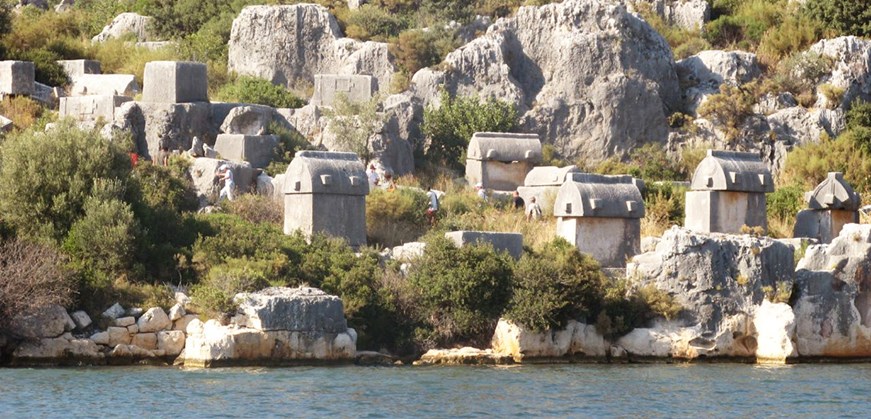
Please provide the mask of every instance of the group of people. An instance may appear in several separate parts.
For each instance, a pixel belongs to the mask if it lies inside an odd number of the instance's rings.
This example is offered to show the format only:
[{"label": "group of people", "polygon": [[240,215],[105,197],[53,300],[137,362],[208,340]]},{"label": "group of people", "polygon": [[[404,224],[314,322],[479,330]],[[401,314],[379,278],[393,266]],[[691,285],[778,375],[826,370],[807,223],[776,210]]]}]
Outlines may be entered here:
[{"label": "group of people", "polygon": [[516,209],[524,209],[527,221],[532,221],[540,219],[542,215],[542,211],[540,206],[537,202],[537,200],[535,196],[530,197],[530,201],[528,205],[525,203],[524,199],[520,196],[519,192],[515,190],[513,193],[513,207]]}]

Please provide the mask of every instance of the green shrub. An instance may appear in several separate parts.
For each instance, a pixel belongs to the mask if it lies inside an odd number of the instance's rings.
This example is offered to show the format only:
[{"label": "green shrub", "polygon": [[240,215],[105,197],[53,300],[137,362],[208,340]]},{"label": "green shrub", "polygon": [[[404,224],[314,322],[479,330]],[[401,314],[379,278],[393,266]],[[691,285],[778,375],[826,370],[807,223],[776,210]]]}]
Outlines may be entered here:
[{"label": "green shrub", "polygon": [[687,178],[687,174],[683,172],[680,163],[667,155],[663,145],[658,143],[648,143],[631,151],[627,162],[623,162],[617,157],[613,157],[600,162],[593,170],[597,173],[614,175],[619,174],[628,174],[646,181],[662,181],[683,180]]},{"label": "green shrub", "polygon": [[719,125],[724,131],[726,141],[730,142],[735,141],[740,133],[740,129],[746,118],[753,114],[753,106],[755,99],[751,84],[741,87],[733,86],[725,83],[720,86],[720,93],[711,96],[699,107],[697,112],[700,117],[706,118]]},{"label": "green shrub", "polygon": [[367,196],[366,203],[367,234],[370,244],[376,244],[388,247],[400,245],[404,243],[417,240],[428,228],[428,223],[425,216],[425,211],[429,204],[426,194],[419,190],[408,188],[399,188],[393,191],[376,188]]},{"label": "green shrub", "polygon": [[771,66],[795,53],[806,50],[811,45],[820,39],[823,33],[822,28],[817,21],[798,14],[788,13],[780,25],[769,28],[761,38],[757,52],[760,61]]},{"label": "green shrub", "polygon": [[258,104],[279,108],[298,108],[304,106],[305,102],[301,99],[297,97],[283,86],[275,85],[268,80],[247,76],[240,76],[233,82],[222,87],[216,95],[218,100],[229,102],[234,102]]},{"label": "green shrub", "polygon": [[526,253],[515,267],[513,297],[505,315],[508,319],[521,324],[535,331],[540,331],[565,327],[567,320],[583,320],[595,314],[600,309],[605,285],[608,280],[600,270],[597,262],[587,255],[581,253],[562,238],[557,238],[535,254]]},{"label": "green shrub", "polygon": [[804,5],[803,11],[806,15],[822,22],[826,27],[836,31],[842,35],[871,36],[871,4],[866,0],[808,0]]},{"label": "green shrub", "polygon": [[285,173],[288,166],[294,157],[297,151],[312,149],[313,145],[295,129],[274,122],[269,125],[268,130],[271,134],[278,137],[278,143],[274,151],[274,157],[266,169],[267,173],[273,176]]},{"label": "green shrub", "polygon": [[397,35],[409,25],[399,16],[379,7],[369,4],[365,4],[356,10],[351,11],[347,19],[346,35],[350,37],[366,40],[384,41]]},{"label": "green shrub", "polygon": [[867,102],[859,99],[852,102],[846,115],[847,125],[848,129],[871,128],[871,102]]},{"label": "green shrub", "polygon": [[792,93],[802,106],[811,106],[816,100],[815,87],[823,77],[830,71],[831,59],[812,52],[798,52],[788,57],[779,62],[769,80],[763,86],[763,90],[774,92],[781,92],[786,91]]},{"label": "green shrub", "polygon": [[270,223],[278,226],[282,226],[284,217],[283,206],[271,196],[267,196],[252,194],[244,194],[239,196],[233,201],[229,201],[222,203],[222,208],[226,209],[229,213],[238,216],[247,221],[253,223]]},{"label": "green shrub", "polygon": [[452,97],[445,91],[441,92],[441,104],[438,108],[429,107],[425,110],[422,130],[431,142],[424,154],[431,163],[441,163],[450,167],[459,168],[464,164],[464,153],[474,132],[510,132],[515,130],[517,125],[517,108],[512,104],[494,99],[482,101],[474,97]]},{"label": "green shrub", "polygon": [[428,327],[417,333],[416,338],[421,348],[446,347],[461,343],[482,345],[488,343],[496,324],[510,300],[512,286],[511,259],[504,253],[496,253],[490,245],[469,245],[458,248],[449,240],[442,236],[428,240],[425,255],[415,263],[409,274],[408,281],[417,300],[416,318]]},{"label": "green shrub", "polygon": [[674,59],[679,60],[711,48],[709,43],[701,36],[700,27],[695,30],[690,30],[674,25],[670,25],[657,13],[653,9],[649,4],[641,2],[636,2],[633,6],[644,19],[657,32],[663,36],[672,48]]},{"label": "green shrub", "polygon": [[390,52],[394,55],[397,64],[400,69],[407,77],[411,77],[420,69],[433,66],[443,61],[447,54],[459,47],[460,43],[452,31],[441,28],[425,31],[418,29],[412,29],[401,32],[396,40],[389,45]]},{"label": "green shrub", "polygon": [[861,194],[871,192],[871,159],[867,146],[869,139],[862,135],[860,131],[847,130],[834,140],[824,138],[816,143],[808,143],[796,148],[788,154],[784,168],[780,176],[780,183],[801,185],[803,190],[810,190],[827,177],[828,172],[838,171],[844,173],[844,177],[848,180],[855,190]]},{"label": "green shrub", "polygon": [[148,48],[131,46],[128,42],[122,39],[111,39],[100,43],[92,44],[86,54],[91,58],[100,61],[102,73],[133,74],[138,84],[143,85],[144,68],[147,63],[153,61],[178,60],[182,59],[175,47],[170,47],[153,50]]},{"label": "green shrub", "polygon": [[22,130],[30,127],[43,115],[45,108],[38,102],[26,96],[16,96],[12,97],[7,97],[0,101],[0,114],[13,121],[14,129]]},{"label": "green shrub", "polygon": [[62,240],[74,222],[84,214],[84,205],[97,180],[125,182],[131,170],[130,158],[119,145],[105,140],[95,131],[82,131],[70,123],[61,123],[50,134],[28,131],[8,137],[0,151],[0,175],[13,181],[0,183],[0,210],[6,223],[24,235],[45,237],[58,241]]},{"label": "green shrub", "polygon": [[192,288],[192,301],[198,307],[212,313],[230,313],[235,311],[236,305],[233,299],[237,293],[258,291],[271,285],[264,272],[268,268],[263,261],[254,261],[242,258],[243,259],[229,259],[223,264],[213,267],[202,282]]},{"label": "green shrub", "polygon": [[88,276],[100,278],[103,285],[108,285],[109,280],[131,268],[137,239],[140,232],[139,226],[129,205],[117,198],[91,197],[84,203],[84,216],[73,224],[62,248],[71,256],[74,266]]}]

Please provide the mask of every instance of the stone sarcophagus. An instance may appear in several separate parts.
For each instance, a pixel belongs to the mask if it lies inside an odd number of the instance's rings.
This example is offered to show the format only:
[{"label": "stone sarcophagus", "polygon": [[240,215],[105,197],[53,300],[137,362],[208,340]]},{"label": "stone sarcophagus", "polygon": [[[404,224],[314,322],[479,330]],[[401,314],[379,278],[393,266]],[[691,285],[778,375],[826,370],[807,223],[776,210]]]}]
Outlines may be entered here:
[{"label": "stone sarcophagus", "polygon": [[861,205],[860,197],[844,179],[841,172],[830,172],[824,181],[819,184],[814,190],[806,193],[805,199],[809,208],[798,212],[793,237],[807,237],[814,238],[824,244],[831,243],[832,239],[838,236],[844,225],[859,222],[859,215],[858,210]]},{"label": "stone sarcophagus", "polygon": [[24,95],[29,96],[34,94],[35,90],[35,67],[33,62],[25,61],[0,61],[0,96],[9,95]]},{"label": "stone sarcophagus", "polygon": [[346,239],[351,246],[366,245],[365,198],[369,191],[365,170],[356,153],[312,151],[299,151],[286,170],[284,187],[285,201],[284,234],[291,234],[298,230],[309,236],[317,233],[321,233]]},{"label": "stone sarcophagus", "polygon": [[147,63],[144,70],[142,102],[174,103],[208,102],[208,87],[207,68],[205,64],[197,62],[163,61],[153,61]]},{"label": "stone sarcophagus", "polygon": [[708,150],[707,155],[696,168],[690,186],[691,190],[686,193],[685,227],[698,232],[715,232],[740,234],[743,226],[752,227],[760,227],[767,232],[766,194],[774,191],[773,178],[768,168],[756,153]]},{"label": "stone sarcophagus", "polygon": [[544,209],[551,208],[553,202],[560,187],[572,174],[581,172],[580,169],[573,165],[563,167],[549,166],[540,166],[532,168],[525,177],[523,185],[517,188],[520,196],[526,203],[529,203],[531,198],[535,197],[537,202]]},{"label": "stone sarcophagus", "polygon": [[554,204],[554,214],[557,218],[557,235],[564,238],[583,252],[598,260],[603,267],[614,268],[623,268],[627,259],[640,252],[640,219],[644,217],[645,211],[643,199],[640,191],[630,176],[611,176],[581,173],[575,173],[563,183],[558,192]]},{"label": "stone sarcophagus", "polygon": [[346,100],[350,102],[367,102],[372,99],[377,91],[377,81],[372,75],[346,75],[324,74],[318,74],[314,76],[314,92],[311,100],[311,104],[321,106],[333,106],[336,100],[339,95],[344,95]]},{"label": "stone sarcophagus", "polygon": [[465,177],[469,184],[482,184],[483,188],[504,191],[513,191],[523,184],[527,175],[542,158],[541,143],[537,135],[533,134],[501,133],[478,132],[473,135],[467,151],[466,168],[466,173]]}]

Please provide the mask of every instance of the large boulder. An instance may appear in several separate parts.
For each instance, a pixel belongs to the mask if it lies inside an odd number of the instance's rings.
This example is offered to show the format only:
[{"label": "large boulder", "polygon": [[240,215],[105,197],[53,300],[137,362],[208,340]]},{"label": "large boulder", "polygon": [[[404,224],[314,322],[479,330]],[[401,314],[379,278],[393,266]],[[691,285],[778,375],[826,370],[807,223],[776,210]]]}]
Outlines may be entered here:
[{"label": "large boulder", "polygon": [[871,41],[853,36],[843,36],[838,38],[822,40],[810,47],[807,52],[827,57],[833,60],[830,72],[823,77],[820,84],[828,84],[845,90],[838,103],[829,103],[825,95],[818,94],[816,107],[837,107],[846,108],[854,99],[859,98],[866,101],[871,101],[871,59]]},{"label": "large boulder", "polygon": [[138,329],[140,333],[151,333],[171,328],[172,324],[169,318],[164,310],[158,307],[153,307],[148,310],[138,319],[137,323]]},{"label": "large boulder", "polygon": [[871,225],[847,224],[829,245],[810,245],[796,268],[796,293],[793,297],[796,328],[797,351],[803,357],[871,357]]},{"label": "large boulder", "polygon": [[845,115],[843,110],[816,109],[808,110],[800,106],[794,106],[770,114],[766,118],[771,129],[779,141],[783,141],[791,145],[795,144],[799,145],[808,143],[817,142],[823,133],[833,138],[845,128]]},{"label": "large boulder", "polygon": [[272,287],[257,292],[238,294],[234,300],[239,304],[239,313],[245,316],[245,325],[250,328],[264,331],[279,330],[302,331],[319,331],[333,333],[344,333],[347,329],[347,324],[344,316],[342,300],[337,297],[326,293],[317,288],[303,287],[298,288]]},{"label": "large boulder", "polygon": [[758,238],[747,235],[701,234],[674,226],[664,234],[655,251],[636,256],[627,265],[627,276],[638,286],[652,286],[669,294],[682,308],[676,320],[659,322],[650,329],[638,329],[616,342],[629,352],[636,355],[693,358],[700,356],[726,356],[755,357],[758,346],[758,336],[753,324],[755,314],[765,299],[772,300],[788,298],[794,282],[794,250],[791,246],[769,238]]},{"label": "large boulder", "polygon": [[11,363],[16,366],[39,365],[65,365],[100,364],[104,357],[99,348],[94,342],[88,339],[74,339],[68,337],[45,338],[25,341],[16,347],[12,355]]},{"label": "large boulder", "polygon": [[607,353],[609,346],[606,340],[596,330],[595,326],[573,321],[569,321],[565,328],[560,330],[550,330],[542,332],[533,332],[520,325],[504,319],[500,319],[496,327],[491,344],[494,352],[501,355],[510,355],[516,363],[525,360],[556,358],[571,356],[604,357]]},{"label": "large boulder", "polygon": [[233,108],[228,114],[223,121],[220,128],[221,132],[228,134],[257,135],[263,135],[267,133],[269,125],[273,120],[273,116],[275,112],[273,108],[267,106],[257,105],[247,105]]},{"label": "large boulder", "polygon": [[298,89],[311,85],[315,74],[366,74],[374,76],[383,90],[390,85],[390,80],[395,69],[390,59],[386,43],[362,42],[343,37],[336,19],[322,6],[311,4],[298,4],[285,6],[249,6],[244,8],[233,22],[229,43],[228,69],[239,74],[255,76]]},{"label": "large boulder", "polygon": [[677,62],[677,72],[681,85],[685,89],[683,93],[687,113],[693,114],[709,95],[719,93],[720,84],[726,83],[735,86],[739,86],[753,80],[761,75],[761,69],[758,64],[755,54],[739,51],[708,50],[700,52]]},{"label": "large boulder", "polygon": [[153,18],[130,12],[126,12],[120,14],[116,17],[107,25],[103,29],[100,33],[92,38],[92,42],[98,43],[113,39],[121,38],[129,34],[133,34],[137,41],[146,41],[149,37],[149,27],[150,23]]},{"label": "large boulder", "polygon": [[75,324],[67,312],[62,306],[56,305],[50,305],[16,316],[12,321],[10,331],[10,335],[25,338],[51,338],[60,336],[67,331],[73,330]]},{"label": "large boulder", "polygon": [[232,171],[237,190],[237,194],[247,192],[250,190],[255,181],[255,169],[247,162],[233,162],[219,159],[204,157],[193,159],[189,168],[188,172],[191,177],[199,202],[201,208],[215,202],[222,187],[216,174],[217,169],[226,164]]},{"label": "large boulder", "polygon": [[211,119],[210,106],[208,102],[171,104],[147,102],[129,102],[122,105],[115,114],[114,127],[131,132],[140,154],[148,158],[156,158],[161,145],[165,146],[170,150],[187,150],[191,148],[193,137],[205,139],[206,143],[214,144],[214,140],[217,134],[217,128],[223,120],[215,122]]},{"label": "large boulder", "polygon": [[235,299],[239,304],[239,310],[231,325],[223,325],[212,319],[204,324],[198,320],[193,320],[188,324],[184,351],[181,355],[184,365],[205,367],[227,365],[274,365],[331,361],[353,362],[356,351],[356,331],[347,327],[343,312],[341,300],[318,289],[302,287],[294,289],[288,288],[271,288],[255,293],[238,294]]}]

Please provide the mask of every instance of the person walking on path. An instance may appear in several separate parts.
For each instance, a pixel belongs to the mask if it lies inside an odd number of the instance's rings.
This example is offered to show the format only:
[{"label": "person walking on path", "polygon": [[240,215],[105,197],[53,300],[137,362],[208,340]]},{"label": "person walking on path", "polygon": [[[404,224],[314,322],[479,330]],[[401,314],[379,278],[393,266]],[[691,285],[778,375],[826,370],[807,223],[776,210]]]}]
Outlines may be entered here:
[{"label": "person walking on path", "polygon": [[436,217],[439,210],[439,201],[438,196],[431,186],[428,189],[427,196],[429,200],[429,205],[426,211],[427,216],[431,226],[434,226],[436,222]]}]

